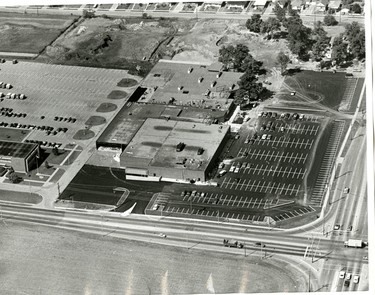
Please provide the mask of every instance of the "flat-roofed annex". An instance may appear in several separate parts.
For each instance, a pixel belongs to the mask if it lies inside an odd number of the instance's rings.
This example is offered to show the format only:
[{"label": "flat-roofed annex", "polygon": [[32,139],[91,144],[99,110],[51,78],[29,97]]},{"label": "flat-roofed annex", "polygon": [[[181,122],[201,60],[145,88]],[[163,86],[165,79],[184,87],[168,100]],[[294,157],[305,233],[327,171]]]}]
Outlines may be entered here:
[{"label": "flat-roofed annex", "polygon": [[0,141],[0,156],[20,158],[26,158],[30,153],[34,151],[37,146],[36,144],[26,143],[14,142]]},{"label": "flat-roofed annex", "polygon": [[202,108],[221,109],[227,109],[230,105],[232,100],[228,99],[231,91],[238,89],[237,83],[242,75],[242,73],[230,72],[222,72],[217,70],[218,66],[213,66],[165,61],[161,60],[155,66],[143,82],[142,86],[148,88],[154,88],[149,95],[145,98],[145,102],[162,103],[166,103],[180,105],[188,105]]},{"label": "flat-roofed annex", "polygon": [[[121,156],[121,162],[126,167],[131,167],[146,168],[150,166],[168,168],[186,169],[200,171],[204,171],[207,167],[216,151],[229,129],[229,126],[223,125],[209,125],[197,123],[157,119],[147,119]],[[179,153],[176,149],[180,142],[184,143],[183,149]],[[198,156],[198,149],[203,148],[203,153]]]}]

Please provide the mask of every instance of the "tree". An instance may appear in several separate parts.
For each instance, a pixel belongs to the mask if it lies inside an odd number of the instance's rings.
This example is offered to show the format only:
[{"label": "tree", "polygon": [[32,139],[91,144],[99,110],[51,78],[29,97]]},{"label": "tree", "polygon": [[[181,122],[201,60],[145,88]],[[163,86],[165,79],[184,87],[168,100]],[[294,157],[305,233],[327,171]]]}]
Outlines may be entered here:
[{"label": "tree", "polygon": [[84,19],[93,18],[95,17],[95,12],[93,11],[83,10],[83,11],[82,15]]},{"label": "tree", "polygon": [[246,22],[246,28],[250,30],[252,32],[259,33],[260,31],[261,26],[263,22],[261,18],[261,15],[257,14],[253,14],[250,19],[249,18]]},{"label": "tree", "polygon": [[236,97],[247,98],[251,101],[253,101],[258,100],[259,96],[265,89],[262,84],[263,83],[259,83],[256,77],[252,72],[246,71],[240,78],[239,83],[238,81],[239,89]]},{"label": "tree", "polygon": [[348,49],[348,44],[343,41],[341,35],[340,37],[336,37],[334,40],[332,48],[332,60],[334,60],[336,64],[340,66],[346,62],[349,56]]},{"label": "tree", "polygon": [[362,10],[361,6],[357,3],[356,3],[352,5],[350,9],[351,12],[359,14],[363,11]]},{"label": "tree", "polygon": [[350,42],[360,33],[361,29],[361,28],[358,22],[354,22],[350,23],[345,26],[345,30],[344,34],[345,36],[349,41]]},{"label": "tree", "polygon": [[250,72],[254,74],[255,75],[260,75],[265,71],[263,67],[263,62],[257,60],[253,58],[254,57],[250,54],[248,54],[248,55],[243,61],[243,63],[239,70],[242,72]]},{"label": "tree", "polygon": [[286,70],[288,63],[289,65],[290,60],[289,56],[283,53],[285,52],[281,51],[277,54],[276,63],[280,65],[282,75]]},{"label": "tree", "polygon": [[350,48],[352,53],[354,57],[358,59],[361,59],[365,58],[366,49],[365,40],[365,32],[366,31],[362,30],[351,40],[350,44]]},{"label": "tree", "polygon": [[334,16],[330,15],[326,15],[324,18],[324,24],[328,26],[334,26],[338,24],[338,23]]},{"label": "tree", "polygon": [[345,30],[344,35],[347,39],[349,43],[349,47],[352,52],[353,56],[356,58],[361,59],[365,57],[365,33],[364,29],[361,29],[360,25],[356,22],[351,22],[353,23],[345,25]]},{"label": "tree", "polygon": [[275,31],[279,31],[281,26],[281,25],[280,21],[276,18],[272,17],[270,17],[265,21],[264,21],[261,27],[261,33],[266,33],[266,34],[271,36],[272,39]]},{"label": "tree", "polygon": [[18,183],[22,181],[22,177],[18,176],[15,172],[10,172],[8,175],[8,179],[13,183]]},{"label": "tree", "polygon": [[330,39],[327,35],[327,33],[324,29],[322,25],[322,22],[318,21],[315,25],[312,34],[311,38],[313,43],[312,48],[312,57],[317,61],[321,60],[322,57],[326,50],[329,45]]},{"label": "tree", "polygon": [[280,5],[276,2],[274,5],[274,12],[276,16],[276,17],[280,22],[284,22],[286,15],[286,10],[284,8],[280,7]]},{"label": "tree", "polygon": [[59,151],[57,147],[55,147],[57,146],[53,147],[52,151],[53,155],[58,156],[59,155]]},{"label": "tree", "polygon": [[227,68],[231,68],[237,71],[241,70],[242,67],[246,58],[249,54],[249,50],[248,47],[242,44],[237,44],[235,48],[233,45],[224,46],[220,48],[219,53],[219,61],[223,63]]},{"label": "tree", "polygon": [[293,53],[298,55],[299,57],[305,59],[307,52],[310,48],[312,44],[310,37],[312,30],[304,25],[300,17],[299,16],[295,16],[289,18],[284,21],[284,25],[288,31],[288,36],[287,38],[289,42],[288,44],[289,48]]}]

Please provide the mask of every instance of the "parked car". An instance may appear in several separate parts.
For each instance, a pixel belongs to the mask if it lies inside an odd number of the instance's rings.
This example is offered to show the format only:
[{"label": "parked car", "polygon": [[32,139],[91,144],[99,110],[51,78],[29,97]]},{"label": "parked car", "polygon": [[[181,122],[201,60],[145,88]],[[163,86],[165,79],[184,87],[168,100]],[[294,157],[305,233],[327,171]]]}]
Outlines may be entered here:
[{"label": "parked car", "polygon": [[344,271],[340,271],[339,274],[339,279],[343,279],[345,276],[346,272]]},{"label": "parked car", "polygon": [[359,282],[359,280],[360,276],[358,275],[354,275],[353,278],[353,283],[358,284]]}]

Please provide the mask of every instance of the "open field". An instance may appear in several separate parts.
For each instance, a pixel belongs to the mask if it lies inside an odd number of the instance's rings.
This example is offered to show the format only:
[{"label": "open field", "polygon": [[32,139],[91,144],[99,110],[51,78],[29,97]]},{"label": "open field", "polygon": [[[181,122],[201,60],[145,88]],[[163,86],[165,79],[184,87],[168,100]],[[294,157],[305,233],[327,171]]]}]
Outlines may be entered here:
[{"label": "open field", "polygon": [[45,16],[16,14],[16,15],[5,13],[0,13],[0,52],[32,53],[39,53],[48,45],[52,42],[68,27],[69,27],[76,18],[71,16]]},{"label": "open field", "polygon": [[[35,225],[20,224],[10,219],[5,221],[7,226],[0,226],[1,244],[0,261],[1,259],[0,272],[2,276],[2,292],[6,294],[22,293],[29,294],[83,294],[88,293],[99,294],[207,294],[215,290],[216,294],[233,293],[277,292],[282,289],[293,292],[306,290],[307,281],[297,273],[297,269],[277,259],[261,259],[250,252],[247,257],[217,252],[213,253],[195,249],[178,248],[162,245],[156,245],[113,238],[105,232],[101,235],[89,234]],[[155,240],[162,239],[155,234]]]}]

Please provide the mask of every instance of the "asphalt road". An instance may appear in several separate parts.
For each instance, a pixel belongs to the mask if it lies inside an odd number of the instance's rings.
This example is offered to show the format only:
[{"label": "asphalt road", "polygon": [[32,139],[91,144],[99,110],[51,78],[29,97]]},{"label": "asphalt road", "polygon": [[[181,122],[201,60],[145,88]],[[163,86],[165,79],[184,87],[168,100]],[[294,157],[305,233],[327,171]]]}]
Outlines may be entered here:
[{"label": "asphalt road", "polygon": [[298,291],[306,291],[307,280],[299,275],[299,271],[288,262],[277,261],[276,259],[262,259],[252,256],[231,255],[226,253],[213,253],[192,249],[183,249],[124,240],[102,235],[69,231],[32,224],[19,223],[8,219],[5,224],[0,221],[0,254],[1,294],[60,294],[124,294],[128,295],[151,294],[185,294],[277,292],[281,290]]},{"label": "asphalt road", "polygon": [[[319,241],[319,247],[315,247],[313,251],[307,249],[310,244],[310,236],[296,236],[280,230],[264,229],[244,227],[240,228],[233,225],[222,223],[198,223],[190,221],[167,219],[160,217],[153,218],[145,216],[127,217],[126,213],[113,217],[114,213],[91,214],[84,212],[68,212],[30,208],[26,208],[10,205],[1,205],[2,220],[15,220],[30,223],[42,224],[50,226],[100,234],[104,235],[147,242],[153,242],[181,247],[196,248],[203,250],[208,249],[214,251],[242,254],[244,249],[223,248],[223,239],[233,239],[244,243],[247,250],[259,255],[262,248],[269,254],[284,254],[302,257],[311,257],[312,261],[323,259],[329,256],[332,260],[341,260],[342,241],[333,241],[320,237],[315,238]],[[159,233],[164,233],[168,237],[160,240]],[[363,260],[361,258],[347,258],[351,261]],[[254,243],[261,242],[265,247],[259,247]],[[367,255],[367,249],[362,249],[363,255]],[[350,253],[354,249],[345,249]]]}]

